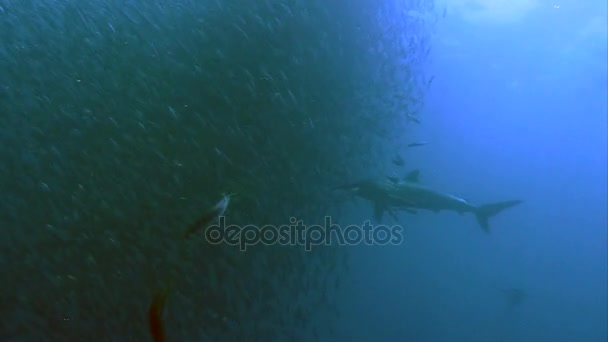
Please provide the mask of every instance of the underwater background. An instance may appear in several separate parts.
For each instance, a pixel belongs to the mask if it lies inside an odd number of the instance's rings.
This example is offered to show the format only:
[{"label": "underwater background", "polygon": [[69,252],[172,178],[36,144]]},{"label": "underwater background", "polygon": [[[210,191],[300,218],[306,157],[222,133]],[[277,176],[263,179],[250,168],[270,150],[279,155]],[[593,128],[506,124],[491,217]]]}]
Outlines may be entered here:
[{"label": "underwater background", "polygon": [[[0,297],[0,341],[604,341],[608,340],[607,77],[608,14],[606,1],[484,0],[254,0],[145,0],[107,1],[0,0]],[[307,249],[300,244],[252,244],[244,251],[233,245],[211,243],[204,228],[221,215],[233,225],[286,225],[292,217],[310,224],[323,224],[326,217],[343,227],[369,222],[403,226],[403,240],[393,245],[327,243]],[[480,229],[472,214],[403,209],[377,220],[370,202],[335,189],[362,179],[399,179],[418,169],[421,183],[451,199],[480,204],[516,199],[524,202],[492,218],[489,235]]]}]

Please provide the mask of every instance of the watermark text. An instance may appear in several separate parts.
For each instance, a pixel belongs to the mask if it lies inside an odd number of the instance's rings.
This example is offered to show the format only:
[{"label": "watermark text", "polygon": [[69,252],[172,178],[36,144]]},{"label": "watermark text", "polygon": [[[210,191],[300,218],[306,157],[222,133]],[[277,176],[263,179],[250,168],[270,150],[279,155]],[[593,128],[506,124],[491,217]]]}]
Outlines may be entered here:
[{"label": "watermark text", "polygon": [[205,231],[205,239],[212,244],[226,244],[239,247],[241,251],[246,251],[247,247],[259,244],[270,245],[279,245],[304,246],[306,251],[311,251],[313,246],[337,244],[343,246],[350,246],[363,244],[368,245],[400,245],[403,240],[403,227],[398,225],[389,226],[381,225],[372,225],[369,220],[360,225],[349,225],[344,227],[333,223],[330,216],[326,216],[323,225],[305,225],[302,220],[298,220],[294,217],[290,218],[290,224],[278,225],[226,225],[226,216],[220,216],[217,223],[207,227]]}]

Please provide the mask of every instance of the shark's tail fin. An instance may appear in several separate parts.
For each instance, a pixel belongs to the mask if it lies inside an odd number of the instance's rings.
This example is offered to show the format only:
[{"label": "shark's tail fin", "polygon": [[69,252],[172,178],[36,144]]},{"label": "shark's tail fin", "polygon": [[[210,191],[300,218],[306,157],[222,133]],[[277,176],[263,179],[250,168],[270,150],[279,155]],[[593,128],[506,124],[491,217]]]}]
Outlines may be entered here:
[{"label": "shark's tail fin", "polygon": [[518,200],[507,201],[488,204],[477,207],[475,214],[477,220],[482,229],[487,233],[491,232],[490,231],[489,224],[489,219],[502,211],[506,209],[518,205],[524,201]]}]

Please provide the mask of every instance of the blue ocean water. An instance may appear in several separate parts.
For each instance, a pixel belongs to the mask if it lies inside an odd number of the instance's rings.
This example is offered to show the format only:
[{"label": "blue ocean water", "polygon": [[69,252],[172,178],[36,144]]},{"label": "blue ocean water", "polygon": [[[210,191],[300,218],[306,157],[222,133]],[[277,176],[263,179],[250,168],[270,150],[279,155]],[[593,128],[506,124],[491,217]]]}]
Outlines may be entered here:
[{"label": "blue ocean water", "polygon": [[[435,4],[438,9],[445,7],[445,16],[438,23],[433,37],[428,72],[435,76],[427,98],[423,125],[416,127],[413,137],[430,142],[426,147],[407,150],[407,160],[421,171],[421,181],[436,188],[463,196],[476,204],[519,197],[526,202],[493,218],[491,235],[482,234],[472,217],[452,213],[401,215],[406,228],[404,245],[390,249],[361,249],[356,252],[357,275],[354,280],[356,293],[366,293],[354,303],[345,321],[358,328],[352,340],[415,341],[604,341],[608,340],[607,317],[607,12],[605,1],[454,1]],[[513,299],[514,290],[524,294],[519,302]]]},{"label": "blue ocean water", "polygon": [[[0,0],[0,305],[0,341],[164,341],[607,341],[607,25],[605,1],[489,0],[263,0],[154,0],[106,1]],[[309,224],[328,216],[340,224],[368,222],[401,225],[405,229],[398,245],[320,244],[305,252],[306,243],[261,238],[259,226],[283,225],[299,218]],[[524,201],[492,217],[485,233],[471,213],[420,211],[452,206],[479,214],[485,204],[513,200]],[[245,251],[224,239],[210,239],[203,230],[219,215],[238,230],[237,238],[250,243]],[[344,190],[363,177],[376,207]],[[404,174],[418,169],[421,187],[408,178]]]}]

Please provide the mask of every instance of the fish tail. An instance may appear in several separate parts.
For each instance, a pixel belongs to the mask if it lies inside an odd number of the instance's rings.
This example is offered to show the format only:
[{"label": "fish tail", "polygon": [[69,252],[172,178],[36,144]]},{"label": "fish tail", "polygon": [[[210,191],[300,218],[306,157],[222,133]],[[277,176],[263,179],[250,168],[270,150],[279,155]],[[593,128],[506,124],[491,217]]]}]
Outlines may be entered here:
[{"label": "fish tail", "polygon": [[154,297],[152,302],[149,308],[149,324],[150,332],[152,336],[154,342],[163,342],[167,341],[165,333],[163,317],[163,313],[166,300],[169,292],[169,288],[165,287],[157,292]]},{"label": "fish tail", "polygon": [[205,226],[217,217],[222,216],[225,212],[230,202],[230,199],[233,194],[226,194],[228,195],[223,195],[222,199],[218,202],[210,209],[203,214],[203,215],[187,228],[184,234],[184,239],[188,239],[191,235],[195,233]]},{"label": "fish tail", "polygon": [[504,210],[512,207],[522,203],[524,201],[518,200],[513,200],[509,201],[506,201],[488,204],[477,207],[474,213],[476,217],[478,223],[484,232],[488,233],[490,232],[489,221],[490,218],[496,215]]}]

